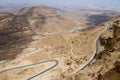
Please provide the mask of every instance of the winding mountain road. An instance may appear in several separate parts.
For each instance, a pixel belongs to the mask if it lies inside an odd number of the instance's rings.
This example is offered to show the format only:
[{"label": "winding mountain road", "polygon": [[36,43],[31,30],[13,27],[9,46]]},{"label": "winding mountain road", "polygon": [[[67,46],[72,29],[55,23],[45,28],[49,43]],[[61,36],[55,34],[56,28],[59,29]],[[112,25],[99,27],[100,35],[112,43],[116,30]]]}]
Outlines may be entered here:
[{"label": "winding mountain road", "polygon": [[[28,80],[32,80],[33,78],[37,78],[36,77],[41,75],[45,73],[46,72],[50,71],[51,70],[57,66],[59,62],[60,61],[56,60],[52,59],[54,60],[47,60],[39,62],[32,64],[22,66],[10,68],[8,69],[0,70],[0,73],[3,73],[9,71],[23,68],[30,67],[43,64],[43,63],[54,62],[55,64],[54,65],[49,67],[48,69],[44,70],[43,71],[36,74],[27,79]],[[73,75],[79,74],[78,73],[89,65],[95,58],[98,52],[98,45],[99,39],[103,33],[105,31],[110,28],[111,28],[111,24],[112,26],[111,22],[108,27],[104,30],[102,30],[104,31],[100,33],[96,39],[94,45],[95,43],[95,49],[93,55],[88,62],[83,65],[84,66],[78,67],[80,68],[76,70]],[[71,49],[71,53],[73,54],[73,48],[71,44],[72,51]],[[23,48],[18,48],[16,49],[12,49],[15,50],[19,50]],[[39,49],[36,47],[33,48],[37,48],[35,50]],[[5,63],[0,63],[0,65],[3,64]],[[2,52],[4,51],[0,51],[1,52]],[[23,53],[23,55],[24,55],[24,54]],[[20,56],[21,56],[21,55],[20,54]],[[19,57],[19,56],[18,55],[18,57]]]},{"label": "winding mountain road", "polygon": [[9,71],[18,69],[23,68],[34,66],[39,65],[45,63],[51,62],[55,62],[55,64],[47,69],[37,74],[36,74],[33,76],[27,79],[28,80],[30,80],[44,73],[49,71],[58,65],[59,62],[56,60],[45,60],[47,61],[43,61],[33,64],[27,65],[16,67],[11,68],[2,70],[0,70],[0,74],[1,73]]},{"label": "winding mountain road", "polygon": [[[42,74],[44,74],[44,73],[49,71],[56,67],[58,65],[59,61],[52,59],[54,60],[47,60],[39,62],[32,64],[22,66],[10,68],[6,69],[0,70],[0,73],[3,73],[9,71],[23,68],[30,67],[43,64],[43,63],[54,62],[55,64],[54,65],[49,67],[48,69],[44,70],[43,71],[36,74],[27,79],[27,80],[31,80],[36,77]],[[11,49],[11,51],[15,51],[28,48],[33,48],[33,50],[29,52],[20,54],[21,55],[17,55],[16,58],[11,59],[9,60],[1,61],[0,64],[1,65],[12,61],[15,60],[15,59],[20,57],[23,56],[32,54],[40,48],[34,47],[20,47],[18,48]],[[0,51],[0,53],[5,52],[10,52],[7,50],[4,50]],[[21,38],[20,40],[22,40]],[[40,34],[40,36],[41,36],[41,35]]]},{"label": "winding mountain road", "polygon": [[79,67],[79,69],[77,69],[73,75],[76,75],[77,74],[82,70],[92,63],[94,59],[95,59],[98,52],[98,46],[99,40],[102,34],[107,30],[111,28],[112,28],[113,23],[112,22],[107,24],[109,25],[100,33],[96,39],[94,45],[95,43],[95,49],[93,55],[88,62],[83,65],[84,66]]},{"label": "winding mountain road", "polygon": [[74,73],[73,71],[73,74],[68,77],[65,78],[65,80],[68,80],[71,76],[76,75],[79,73],[80,73],[80,71],[84,69],[91,64],[96,57],[96,56],[98,52],[98,46],[99,40],[102,34],[107,30],[112,28],[113,23],[111,22],[107,24],[109,25],[100,33],[96,39],[94,45],[95,43],[95,49],[93,55],[88,62],[84,64],[84,65],[79,67]]}]

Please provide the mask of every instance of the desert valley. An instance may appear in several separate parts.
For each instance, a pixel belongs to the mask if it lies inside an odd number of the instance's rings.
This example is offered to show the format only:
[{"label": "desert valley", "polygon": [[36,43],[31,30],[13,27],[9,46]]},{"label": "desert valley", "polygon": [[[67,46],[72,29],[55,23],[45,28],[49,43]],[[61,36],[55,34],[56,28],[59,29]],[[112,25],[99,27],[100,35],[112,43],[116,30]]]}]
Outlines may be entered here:
[{"label": "desert valley", "polygon": [[119,11],[91,9],[61,9],[44,6],[35,6],[31,7],[25,7],[17,10],[13,9],[0,9],[0,80],[120,80],[120,13]]}]

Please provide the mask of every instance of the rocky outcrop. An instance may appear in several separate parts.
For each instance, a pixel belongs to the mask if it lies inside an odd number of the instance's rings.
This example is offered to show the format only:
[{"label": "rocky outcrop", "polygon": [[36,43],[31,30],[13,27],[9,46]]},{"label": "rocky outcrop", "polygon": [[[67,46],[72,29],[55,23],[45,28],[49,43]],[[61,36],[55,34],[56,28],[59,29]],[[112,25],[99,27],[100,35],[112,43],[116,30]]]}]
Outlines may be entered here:
[{"label": "rocky outcrop", "polygon": [[116,20],[116,22],[115,20],[112,26],[113,26],[113,27],[105,32],[100,38],[100,42],[101,46],[105,47],[104,48],[104,51],[101,52],[104,52],[109,53],[115,51],[120,51],[120,20]]},{"label": "rocky outcrop", "polygon": [[113,66],[114,67],[102,75],[100,74],[98,75],[98,79],[96,80],[120,80],[120,61],[116,61]]},{"label": "rocky outcrop", "polygon": [[[110,69],[107,69],[109,70],[102,75],[100,73],[98,76],[98,80],[120,80],[120,59],[119,61],[120,57],[119,55],[120,51],[120,20],[118,20],[114,21],[114,22],[111,29],[107,30],[100,39],[100,43],[104,48],[104,50],[100,52],[97,58],[100,59],[106,60],[104,59],[109,55],[110,55],[109,58],[110,56],[114,58],[112,60],[114,61],[115,60],[114,64],[112,63],[108,66],[114,66]],[[115,57],[117,54],[118,57],[117,58]]]},{"label": "rocky outcrop", "polygon": [[116,21],[115,20],[113,27],[113,44],[114,42],[113,48],[116,50],[120,50],[120,20]]}]

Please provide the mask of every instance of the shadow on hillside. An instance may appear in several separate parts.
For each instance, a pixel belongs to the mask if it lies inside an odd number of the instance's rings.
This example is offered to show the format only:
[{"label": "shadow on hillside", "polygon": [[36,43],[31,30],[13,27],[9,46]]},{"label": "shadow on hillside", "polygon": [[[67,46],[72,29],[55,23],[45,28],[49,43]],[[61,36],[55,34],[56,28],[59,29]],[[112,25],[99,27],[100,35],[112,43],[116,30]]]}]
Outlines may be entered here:
[{"label": "shadow on hillside", "polygon": [[[29,30],[24,28],[26,27],[20,25],[24,25],[23,24],[19,22],[17,24],[16,21],[10,21],[8,22],[7,23],[5,22],[3,23],[8,25],[4,25],[0,26],[0,27],[4,27],[1,29],[0,30],[0,60],[5,60],[15,58],[16,55],[21,53],[26,47],[27,49],[28,44],[32,41],[32,34],[28,33],[25,32]],[[18,26],[13,26],[16,25]]]},{"label": "shadow on hillside", "polygon": [[32,40],[30,36],[28,36],[30,37],[21,35],[19,36],[1,36],[0,34],[0,52],[1,50],[0,55],[0,60],[4,60],[13,58],[18,54],[20,54],[26,47],[27,49],[27,46]]}]

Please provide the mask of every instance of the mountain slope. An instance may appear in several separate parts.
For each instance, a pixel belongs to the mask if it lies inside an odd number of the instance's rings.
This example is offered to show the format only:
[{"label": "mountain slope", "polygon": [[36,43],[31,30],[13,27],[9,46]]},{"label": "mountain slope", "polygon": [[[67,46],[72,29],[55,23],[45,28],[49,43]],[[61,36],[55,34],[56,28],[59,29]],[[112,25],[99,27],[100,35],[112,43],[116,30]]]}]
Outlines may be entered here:
[{"label": "mountain slope", "polygon": [[[75,27],[77,27],[75,26],[79,24],[77,24],[71,20],[68,19],[61,15],[57,13],[56,9],[44,6],[38,6],[34,7],[29,7],[24,8],[19,11],[18,12],[18,13],[10,15],[12,14],[10,14],[2,15],[2,17],[0,21],[0,46],[1,50],[7,49],[11,49],[11,48],[16,46],[14,45],[21,45],[18,47],[26,46],[32,41],[32,37],[34,34],[50,32],[59,32],[71,29]],[[5,55],[7,54],[2,54],[1,59],[6,59],[9,57],[5,58]],[[14,57],[16,55],[15,53]],[[11,58],[13,56],[12,54]],[[25,39],[28,38],[27,40]],[[25,40],[27,41],[24,41]],[[22,45],[23,44],[25,45]]]}]

